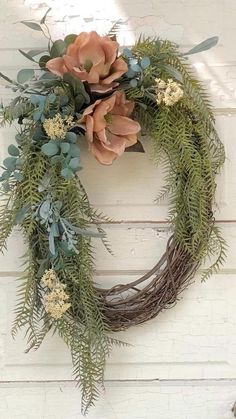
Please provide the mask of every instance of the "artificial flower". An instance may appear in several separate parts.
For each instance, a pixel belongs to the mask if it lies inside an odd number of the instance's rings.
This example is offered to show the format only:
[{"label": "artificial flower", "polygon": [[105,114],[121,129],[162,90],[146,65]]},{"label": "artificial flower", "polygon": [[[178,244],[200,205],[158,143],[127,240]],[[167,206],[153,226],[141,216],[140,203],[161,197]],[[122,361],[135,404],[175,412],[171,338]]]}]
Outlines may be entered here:
[{"label": "artificial flower", "polygon": [[64,73],[69,73],[83,81],[89,82],[92,91],[103,92],[109,91],[109,90],[118,85],[114,82],[123,75],[128,69],[126,62],[121,57],[117,58],[119,44],[107,36],[100,36],[94,31],[91,32],[83,32],[78,35],[73,43],[69,45],[66,51],[66,54],[61,57],[54,58],[48,61],[46,65],[47,69],[56,75],[63,76]]},{"label": "artificial flower", "polygon": [[156,95],[157,99],[156,100],[157,104],[159,104],[163,103],[167,106],[172,106],[180,100],[183,96],[183,91],[179,84],[171,79],[167,79],[169,80],[165,81],[159,78],[160,79],[155,79],[155,83]]},{"label": "artificial flower", "polygon": [[98,100],[87,108],[85,109],[81,122],[85,124],[86,133],[85,134],[88,141],[90,150],[99,162],[105,165],[110,165],[117,157],[122,155],[126,148],[134,145],[137,141],[137,135],[141,128],[138,122],[128,118],[134,109],[134,102],[127,100],[123,91],[115,91],[108,99],[102,100]]}]

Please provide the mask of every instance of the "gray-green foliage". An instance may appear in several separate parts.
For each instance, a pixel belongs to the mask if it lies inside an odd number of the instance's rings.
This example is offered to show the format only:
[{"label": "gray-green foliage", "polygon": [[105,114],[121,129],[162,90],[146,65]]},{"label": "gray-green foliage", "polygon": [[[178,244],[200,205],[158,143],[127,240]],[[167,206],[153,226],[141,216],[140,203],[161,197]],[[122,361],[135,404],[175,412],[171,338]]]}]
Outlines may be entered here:
[{"label": "gray-green foliage", "polygon": [[[138,56],[149,55],[151,62],[152,70],[148,69],[144,83],[135,89],[127,88],[127,93],[130,99],[134,99],[139,102],[136,108],[136,116],[151,137],[153,144],[153,152],[154,160],[158,161],[163,158],[167,172],[166,177],[166,184],[161,196],[170,194],[170,206],[169,213],[176,241],[188,252],[196,262],[201,262],[208,256],[214,256],[216,260],[205,274],[204,278],[219,268],[226,256],[226,244],[215,224],[215,220],[212,208],[214,201],[216,185],[216,177],[225,159],[224,148],[219,138],[214,125],[214,119],[208,95],[202,85],[196,78],[186,60],[181,57],[176,46],[172,43],[167,41],[155,40],[140,40],[134,48],[134,52]],[[174,68],[181,77],[184,96],[178,103],[170,107],[164,105],[156,107],[155,95],[150,94],[150,88],[153,84],[153,77],[158,77],[165,80],[173,75],[168,70]]]}]

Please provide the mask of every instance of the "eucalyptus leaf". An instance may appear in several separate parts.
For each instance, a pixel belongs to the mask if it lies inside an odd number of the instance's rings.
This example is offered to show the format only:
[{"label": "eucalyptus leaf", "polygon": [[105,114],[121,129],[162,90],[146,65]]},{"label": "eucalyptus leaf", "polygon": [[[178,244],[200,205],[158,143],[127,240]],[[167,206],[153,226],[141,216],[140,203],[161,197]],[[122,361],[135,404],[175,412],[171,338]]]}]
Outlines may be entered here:
[{"label": "eucalyptus leaf", "polygon": [[4,181],[9,179],[11,175],[11,171],[7,170],[6,170],[4,171],[3,171],[0,177],[0,181]]},{"label": "eucalyptus leaf", "polygon": [[42,112],[39,110],[35,110],[33,113],[33,120],[36,122],[40,120],[42,115]]},{"label": "eucalyptus leaf", "polygon": [[45,55],[41,56],[39,60],[39,64],[40,68],[45,69],[46,65],[46,63],[52,58],[48,55]]},{"label": "eucalyptus leaf", "polygon": [[14,177],[17,181],[21,182],[24,178],[23,174],[20,172],[15,171],[14,173]]},{"label": "eucalyptus leaf", "polygon": [[38,23],[30,21],[23,21],[19,22],[25,25],[31,29],[38,31],[42,31],[42,30],[41,26]]},{"label": "eucalyptus leaf", "polygon": [[199,53],[210,49],[215,46],[218,42],[219,38],[218,36],[213,36],[215,37],[211,37],[205,40],[192,48],[187,52],[182,55],[184,56]]},{"label": "eucalyptus leaf", "polygon": [[75,34],[70,34],[66,36],[64,40],[64,42],[65,42],[67,46],[74,42],[77,37],[77,35]]},{"label": "eucalyptus leaf", "polygon": [[3,162],[4,168],[5,166],[8,170],[13,171],[15,170],[16,166],[16,160],[18,160],[14,157],[8,157],[4,159]]},{"label": "eucalyptus leaf", "polygon": [[37,61],[33,59],[31,55],[30,55],[24,51],[20,49],[18,51],[26,58],[35,63]]},{"label": "eucalyptus leaf", "polygon": [[138,83],[137,79],[131,79],[129,83],[131,87],[135,88],[135,86],[136,88]]},{"label": "eucalyptus leaf", "polygon": [[55,245],[54,236],[52,230],[51,230],[49,234],[49,249],[52,255],[55,255],[56,254]]},{"label": "eucalyptus leaf", "polygon": [[79,147],[75,144],[70,144],[70,150],[69,152],[71,157],[80,157],[80,151]]},{"label": "eucalyptus leaf", "polygon": [[52,233],[54,237],[59,237],[60,235],[58,224],[59,223],[53,223],[51,226],[51,233]]},{"label": "eucalyptus leaf", "polygon": [[60,146],[62,153],[66,154],[67,153],[69,152],[70,148],[70,143],[65,142],[61,142],[60,145]]},{"label": "eucalyptus leaf", "polygon": [[51,179],[51,175],[50,177],[49,173],[46,173],[43,177],[40,183],[39,182],[38,190],[40,193],[44,191],[49,187]]},{"label": "eucalyptus leaf", "polygon": [[15,219],[15,224],[17,224],[17,225],[22,223],[27,215],[28,211],[28,206],[26,205],[20,209],[16,214]]},{"label": "eucalyptus leaf", "polygon": [[45,48],[37,48],[30,50],[26,53],[31,57],[34,57],[43,53],[43,52],[47,52],[47,49]]},{"label": "eucalyptus leaf", "polygon": [[49,211],[51,206],[51,204],[49,200],[45,200],[41,205],[39,211],[39,215],[40,213],[41,218],[46,219],[47,219],[49,215]]},{"label": "eucalyptus leaf", "polygon": [[74,176],[74,175],[73,171],[69,168],[65,168],[61,170],[61,175],[64,179],[69,180],[73,178]]},{"label": "eucalyptus leaf", "polygon": [[63,160],[63,156],[61,155],[54,155],[56,156],[52,156],[51,159],[52,164],[56,164],[62,161]]},{"label": "eucalyptus leaf", "polygon": [[73,90],[75,96],[77,96],[79,93],[83,95],[84,96],[88,95],[87,94],[85,90],[83,82],[80,79],[73,76],[69,73],[65,73],[63,76],[63,80],[70,85]]},{"label": "eucalyptus leaf", "polygon": [[93,232],[93,231],[87,229],[83,229],[75,226],[68,221],[67,219],[63,218],[62,219],[64,223],[64,224],[76,233],[82,235],[93,237],[97,237],[102,238],[100,237],[105,237],[105,234],[97,232]]},{"label": "eucalyptus leaf", "polygon": [[136,73],[139,73],[141,71],[141,67],[137,64],[133,64],[132,66],[131,64],[131,70]]},{"label": "eucalyptus leaf", "polygon": [[73,132],[67,132],[65,138],[68,142],[72,143],[76,143],[77,141],[77,135]]},{"label": "eucalyptus leaf", "polygon": [[164,66],[164,68],[169,75],[178,81],[182,83],[183,81],[183,77],[181,73],[175,68],[172,66],[168,64]]},{"label": "eucalyptus leaf", "polygon": [[124,48],[122,52],[122,55],[126,58],[132,58],[133,55],[131,50],[128,48]]},{"label": "eucalyptus leaf", "polygon": [[57,154],[59,150],[59,147],[54,143],[49,142],[45,144],[41,147],[42,152],[46,155],[49,156],[53,156]]},{"label": "eucalyptus leaf", "polygon": [[69,167],[73,170],[75,171],[79,169],[80,167],[80,161],[79,157],[75,157],[71,159],[69,163]]},{"label": "eucalyptus leaf", "polygon": [[66,51],[66,44],[63,40],[59,39],[60,40],[56,40],[53,44],[50,51],[50,54],[52,58],[56,58],[62,56]]},{"label": "eucalyptus leaf", "polygon": [[22,168],[24,162],[23,158],[20,157],[16,159],[16,168],[18,169]]},{"label": "eucalyptus leaf", "polygon": [[18,83],[24,84],[22,83],[24,83],[30,79],[34,76],[34,70],[32,69],[23,69],[19,71],[17,75],[17,79]]},{"label": "eucalyptus leaf", "polygon": [[48,8],[48,9],[40,21],[40,24],[44,24],[46,20],[46,18],[48,14],[51,10],[51,8]]},{"label": "eucalyptus leaf", "polygon": [[140,64],[143,70],[144,69],[145,69],[149,67],[150,65],[150,61],[149,57],[143,57],[140,63]]},{"label": "eucalyptus leaf", "polygon": [[12,145],[9,145],[8,149],[8,153],[12,156],[17,157],[15,156],[19,156],[19,150],[14,144],[10,144]]}]

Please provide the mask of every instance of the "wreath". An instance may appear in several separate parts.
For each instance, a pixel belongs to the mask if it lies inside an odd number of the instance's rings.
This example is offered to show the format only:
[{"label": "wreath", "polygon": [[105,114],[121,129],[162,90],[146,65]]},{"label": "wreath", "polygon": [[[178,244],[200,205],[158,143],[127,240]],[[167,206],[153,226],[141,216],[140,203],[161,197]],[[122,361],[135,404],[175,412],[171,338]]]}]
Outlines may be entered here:
[{"label": "wreath", "polygon": [[[47,12],[40,22],[26,21],[21,22],[32,30],[41,31],[48,39],[48,50],[19,51],[35,65],[18,72],[16,81],[1,73],[2,77],[16,94],[10,104],[1,108],[1,123],[16,124],[16,142],[8,147],[9,156],[3,161],[1,178],[0,247],[4,251],[7,239],[15,226],[20,227],[27,245],[24,272],[20,280],[15,320],[12,331],[13,337],[20,328],[26,328],[28,350],[39,347],[49,332],[58,333],[71,350],[75,379],[79,381],[82,394],[82,409],[84,413],[95,401],[103,381],[105,361],[114,343],[122,344],[112,333],[144,322],[157,316],[162,310],[175,304],[179,293],[187,286],[202,262],[209,256],[215,259],[203,275],[204,279],[218,270],[225,257],[225,243],[216,225],[213,210],[217,174],[224,161],[224,149],[215,129],[213,112],[205,89],[196,78],[188,63],[188,55],[208,49],[217,43],[217,36],[206,40],[186,53],[181,53],[177,45],[167,40],[141,37],[132,48],[125,48],[119,53],[119,45],[116,39],[117,24],[107,35],[101,36],[94,32],[67,35],[64,40],[52,41],[46,22]],[[79,177],[80,166],[80,143],[87,142],[89,151],[101,164],[110,165],[126,151],[143,151],[140,139],[142,131],[152,143],[154,162],[164,159],[166,185],[160,196],[170,195],[169,219],[172,229],[172,236],[168,241],[165,253],[153,268],[140,278],[124,285],[120,284],[104,290],[93,283],[94,266],[93,239],[101,240],[109,248],[102,225],[108,219],[92,207]]]}]

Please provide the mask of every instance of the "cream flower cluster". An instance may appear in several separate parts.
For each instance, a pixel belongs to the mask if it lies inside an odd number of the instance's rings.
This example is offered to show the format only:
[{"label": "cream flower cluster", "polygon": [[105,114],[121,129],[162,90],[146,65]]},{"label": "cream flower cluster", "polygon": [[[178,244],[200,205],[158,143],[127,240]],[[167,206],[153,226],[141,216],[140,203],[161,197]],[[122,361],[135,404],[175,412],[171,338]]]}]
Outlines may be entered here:
[{"label": "cream flower cluster", "polygon": [[49,138],[53,139],[57,138],[58,139],[64,139],[67,132],[73,125],[73,116],[65,116],[63,119],[59,113],[55,115],[55,117],[48,119],[45,120],[43,124],[44,129]]},{"label": "cream flower cluster", "polygon": [[183,91],[179,84],[171,79],[167,79],[169,80],[165,81],[159,78],[160,79],[155,79],[156,87],[157,104],[159,104],[163,103],[167,106],[171,106],[178,102],[183,96]]},{"label": "cream flower cluster", "polygon": [[68,303],[69,297],[65,291],[66,285],[60,283],[54,270],[50,269],[45,272],[42,278],[42,283],[51,290],[46,294],[44,303],[46,312],[53,318],[57,320],[62,317],[63,314],[68,310],[71,305],[72,304]]}]

